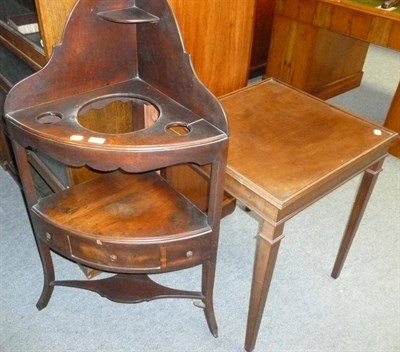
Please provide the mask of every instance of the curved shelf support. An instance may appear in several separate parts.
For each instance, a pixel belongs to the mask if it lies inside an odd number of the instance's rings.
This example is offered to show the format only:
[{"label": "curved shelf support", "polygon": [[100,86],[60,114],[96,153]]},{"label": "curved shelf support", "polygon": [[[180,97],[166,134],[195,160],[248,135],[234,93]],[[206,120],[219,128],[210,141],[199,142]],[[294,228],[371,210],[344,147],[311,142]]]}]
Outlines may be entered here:
[{"label": "curved shelf support", "polygon": [[105,20],[117,23],[137,24],[144,23],[154,23],[159,22],[160,18],[151,14],[150,13],[139,8],[137,6],[133,7],[122,9],[99,12],[98,11],[97,15]]},{"label": "curved shelf support", "polygon": [[150,279],[147,274],[118,274],[108,278],[90,281],[78,280],[54,281],[49,285],[54,286],[63,286],[80,288],[92,291],[112,301],[120,303],[138,303],[140,302],[163,298],[187,298],[204,300],[204,295],[199,292],[178,290],[163,286]]}]

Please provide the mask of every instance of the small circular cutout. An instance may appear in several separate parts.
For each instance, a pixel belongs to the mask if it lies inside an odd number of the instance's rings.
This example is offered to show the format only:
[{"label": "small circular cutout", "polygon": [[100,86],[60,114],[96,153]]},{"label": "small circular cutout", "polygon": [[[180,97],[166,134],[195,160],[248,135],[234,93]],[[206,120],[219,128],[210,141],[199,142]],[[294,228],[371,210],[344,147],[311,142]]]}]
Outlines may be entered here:
[{"label": "small circular cutout", "polygon": [[186,124],[182,123],[173,123],[166,126],[166,131],[170,133],[175,135],[184,136],[190,133],[191,131],[190,127]]},{"label": "small circular cutout", "polygon": [[55,112],[45,112],[47,113],[43,113],[36,117],[36,120],[41,124],[53,124],[59,122],[63,117],[61,113]]}]

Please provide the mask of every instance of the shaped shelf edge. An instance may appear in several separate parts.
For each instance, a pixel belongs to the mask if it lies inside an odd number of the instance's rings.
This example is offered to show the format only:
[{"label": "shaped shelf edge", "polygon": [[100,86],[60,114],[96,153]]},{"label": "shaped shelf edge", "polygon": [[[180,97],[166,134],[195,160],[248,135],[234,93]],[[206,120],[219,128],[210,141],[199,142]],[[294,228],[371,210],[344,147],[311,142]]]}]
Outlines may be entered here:
[{"label": "shaped shelf edge", "polygon": [[113,10],[98,12],[97,15],[102,18],[108,21],[119,23],[130,23],[134,24],[145,23],[154,23],[160,21],[159,17],[152,14],[137,7],[129,7],[129,8]]}]

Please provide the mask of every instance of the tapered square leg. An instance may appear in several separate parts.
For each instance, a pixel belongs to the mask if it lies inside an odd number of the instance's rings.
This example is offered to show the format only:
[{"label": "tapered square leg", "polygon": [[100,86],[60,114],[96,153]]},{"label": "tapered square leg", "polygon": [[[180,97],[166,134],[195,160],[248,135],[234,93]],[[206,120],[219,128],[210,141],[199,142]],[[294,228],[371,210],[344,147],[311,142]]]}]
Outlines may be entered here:
[{"label": "tapered square leg", "polygon": [[260,227],[254,267],[253,280],[250,299],[249,310],[245,343],[245,350],[249,352],[254,349],[267,298],[279,249],[281,239],[283,238],[283,224],[275,226],[263,221]]},{"label": "tapered square leg", "polygon": [[358,228],[367,205],[373,190],[379,174],[382,169],[382,165],[384,161],[384,158],[370,167],[365,171],[361,182],[359,188],[354,205],[345,230],[335,262],[331,275],[334,278],[338,278],[342,269],[353,240]]}]

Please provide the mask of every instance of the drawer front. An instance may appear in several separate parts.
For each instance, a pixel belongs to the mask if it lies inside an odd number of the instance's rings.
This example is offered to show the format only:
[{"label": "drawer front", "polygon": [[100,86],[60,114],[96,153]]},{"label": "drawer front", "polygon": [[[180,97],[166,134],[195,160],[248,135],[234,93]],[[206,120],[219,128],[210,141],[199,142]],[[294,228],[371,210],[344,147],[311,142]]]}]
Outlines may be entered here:
[{"label": "drawer front", "polygon": [[39,220],[39,222],[33,215],[32,219],[35,226],[35,234],[41,241],[45,243],[53,250],[65,256],[69,257],[69,246],[67,236],[63,232],[52,226]]},{"label": "drawer front", "polygon": [[172,270],[194,266],[199,264],[210,257],[210,236],[201,236],[197,238],[178,241],[162,244],[144,244],[140,245],[112,243],[97,240],[90,240],[68,236],[70,251],[70,256],[86,263],[90,266],[90,263],[111,269],[122,269],[126,271],[137,271],[156,272],[168,270]]},{"label": "drawer front", "polygon": [[72,235],[63,229],[58,228],[50,224],[33,217],[34,219],[37,236],[53,250],[71,259],[91,267],[95,267],[101,270],[106,270],[120,272],[145,272],[149,273],[154,272],[170,271],[199,265],[210,257],[211,249],[211,233],[205,234],[197,237],[156,244],[145,244],[117,243],[85,238]]},{"label": "drawer front", "polygon": [[165,259],[165,266],[167,270],[171,270],[176,269],[194,266],[199,264],[205,261],[210,257],[211,249],[211,234],[204,235],[194,238],[168,244],[162,250],[166,254],[161,256],[164,261]]},{"label": "drawer front", "polygon": [[96,264],[102,267],[106,267],[110,269],[124,269],[128,271],[143,270],[160,270],[160,251],[158,245],[138,245],[115,243],[106,242],[98,240],[85,239],[81,238],[76,238],[72,236],[68,236],[68,240],[70,245],[70,252],[71,257],[89,264]]}]

